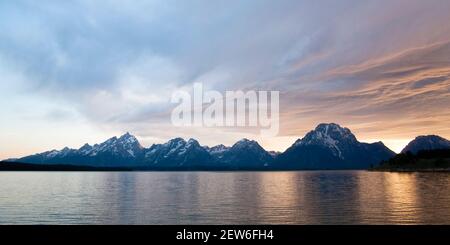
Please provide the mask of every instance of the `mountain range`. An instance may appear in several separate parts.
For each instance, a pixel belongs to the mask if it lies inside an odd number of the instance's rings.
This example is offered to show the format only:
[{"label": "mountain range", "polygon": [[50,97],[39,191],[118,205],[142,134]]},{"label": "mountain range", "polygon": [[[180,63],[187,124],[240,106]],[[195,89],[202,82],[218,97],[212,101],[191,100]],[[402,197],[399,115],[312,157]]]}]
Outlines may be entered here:
[{"label": "mountain range", "polygon": [[[119,137],[113,137],[102,143],[93,145],[86,144],[78,149],[64,148],[60,150],[52,150],[16,159],[9,159],[8,162],[16,162],[33,164],[56,165],[54,164],[99,167],[123,167],[146,170],[268,170],[272,169],[281,170],[308,169],[366,169],[392,157],[396,154],[385,146],[382,142],[370,143],[359,142],[349,129],[334,123],[324,124],[318,126],[296,142],[284,152],[280,153],[266,151],[256,141],[245,139],[240,140],[230,147],[222,145],[211,147],[200,145],[198,141],[194,139],[185,140],[181,138],[174,138],[163,144],[155,144],[147,148],[143,147],[133,135],[127,133]],[[450,142],[438,136],[420,136],[408,144],[404,151],[411,151],[416,152],[421,149],[429,149],[450,148]]]}]

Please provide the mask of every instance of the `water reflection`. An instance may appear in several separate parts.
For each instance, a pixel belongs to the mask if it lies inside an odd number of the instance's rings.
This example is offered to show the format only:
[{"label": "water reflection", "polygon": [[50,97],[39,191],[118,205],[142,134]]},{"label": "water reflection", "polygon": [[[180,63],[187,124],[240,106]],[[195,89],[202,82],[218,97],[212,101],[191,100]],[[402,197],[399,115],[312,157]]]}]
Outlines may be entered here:
[{"label": "water reflection", "polygon": [[258,193],[258,204],[255,209],[258,216],[257,220],[263,220],[267,223],[281,223],[285,224],[294,223],[302,214],[303,210],[299,208],[299,205],[304,202],[303,188],[296,183],[299,183],[295,172],[276,172],[271,175],[261,174],[258,179],[260,180],[258,184],[260,187]]},{"label": "water reflection", "polygon": [[307,171],[303,172],[125,172],[105,172],[87,173],[65,172],[50,173],[40,172],[0,172],[0,224],[450,224],[450,175],[446,173],[381,173],[362,171]]},{"label": "water reflection", "polygon": [[417,186],[416,182],[417,176],[416,174],[408,174],[392,173],[383,175],[383,181],[386,198],[387,212],[385,217],[387,223],[418,223],[420,219],[420,205],[418,205],[417,194]]}]

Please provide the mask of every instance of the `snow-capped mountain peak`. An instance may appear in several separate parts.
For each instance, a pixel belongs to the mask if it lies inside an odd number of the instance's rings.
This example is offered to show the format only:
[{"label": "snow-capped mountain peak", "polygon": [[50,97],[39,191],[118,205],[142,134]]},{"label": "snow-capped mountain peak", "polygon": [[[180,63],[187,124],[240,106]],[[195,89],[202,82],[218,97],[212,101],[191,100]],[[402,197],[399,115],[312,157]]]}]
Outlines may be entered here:
[{"label": "snow-capped mountain peak", "polygon": [[200,146],[200,145],[198,141],[192,138],[190,138],[187,142],[187,147],[194,146]]},{"label": "snow-capped mountain peak", "polygon": [[52,151],[44,152],[43,155],[45,158],[50,158],[55,157],[61,152],[57,150],[50,150]]},{"label": "snow-capped mountain peak", "polygon": [[303,138],[296,141],[295,145],[301,145],[320,144],[335,148],[336,148],[338,144],[344,142],[353,143],[358,142],[356,138],[348,128],[344,128],[335,123],[331,123],[327,124],[323,123],[318,125],[315,129],[311,131]]},{"label": "snow-capped mountain peak", "polygon": [[320,133],[331,138],[335,140],[347,139],[349,140],[356,141],[356,138],[348,128],[342,127],[339,125],[334,123],[330,123],[326,124],[327,123],[322,123],[317,126],[314,131],[318,133]]},{"label": "snow-capped mountain peak", "polygon": [[78,149],[81,151],[88,150],[92,149],[92,146],[87,143],[86,143],[81,147]]},{"label": "snow-capped mountain peak", "polygon": [[232,147],[233,148],[241,148],[255,146],[259,146],[259,145],[256,141],[247,139],[248,138],[244,138],[240,140],[235,143]]},{"label": "snow-capped mountain peak", "polygon": [[402,151],[402,153],[411,152],[415,154],[421,150],[425,150],[446,149],[450,149],[450,141],[446,139],[436,135],[427,135],[425,136],[419,136],[417,137],[406,146]]},{"label": "snow-capped mountain peak", "polygon": [[92,156],[90,157],[96,156],[100,154],[111,154],[124,156],[129,157],[134,157],[141,152],[144,148],[140,144],[136,137],[132,135],[127,132],[127,133],[123,135],[118,138],[114,136],[114,137],[108,139],[102,143],[91,146],[88,144],[83,145],[78,151],[78,153],[84,156]]},{"label": "snow-capped mountain peak", "polygon": [[323,123],[318,125],[315,129],[306,134],[303,138],[298,140],[289,148],[284,152],[277,156],[277,161],[281,163],[290,164],[295,164],[302,163],[308,168],[334,168],[334,164],[339,163],[347,166],[347,168],[361,167],[365,168],[371,164],[377,164],[382,160],[388,159],[396,154],[379,142],[370,144],[359,142],[349,129],[340,126],[334,123]]},{"label": "snow-capped mountain peak", "polygon": [[140,144],[136,137],[132,135],[127,132],[127,133],[121,136],[118,140],[118,142],[122,144],[127,148],[133,148],[137,147],[139,148],[143,148]]},{"label": "snow-capped mountain peak", "polygon": [[215,153],[217,153],[225,151],[229,149],[230,148],[222,144],[220,144],[212,147],[205,146],[205,150],[206,148],[208,152],[212,154]]},{"label": "snow-capped mountain peak", "polygon": [[102,145],[106,145],[111,144],[117,141],[117,137],[115,136],[113,137],[112,137],[108,139],[102,143],[100,144]]},{"label": "snow-capped mountain peak", "polygon": [[347,148],[352,145],[355,145],[359,143],[356,138],[348,128],[341,127],[340,125],[333,123],[320,123],[315,129],[311,131],[303,138],[298,140],[294,143],[294,147],[303,146],[314,145],[319,146],[323,146],[330,149],[333,153],[333,154],[341,159],[346,158],[342,152],[343,148]]}]

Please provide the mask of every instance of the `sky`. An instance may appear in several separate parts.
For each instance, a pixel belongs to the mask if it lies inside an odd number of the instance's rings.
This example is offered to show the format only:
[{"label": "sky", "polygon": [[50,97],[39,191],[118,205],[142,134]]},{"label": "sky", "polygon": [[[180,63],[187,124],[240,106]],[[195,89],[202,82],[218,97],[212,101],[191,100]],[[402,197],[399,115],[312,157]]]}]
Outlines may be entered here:
[{"label": "sky", "polygon": [[[144,146],[164,142],[174,137],[195,138],[205,145],[232,144],[243,137],[254,139],[268,150],[284,150],[320,123],[334,122],[349,128],[361,142],[382,141],[393,150],[398,152],[417,135],[436,134],[450,139],[450,0],[384,0],[300,1],[296,0],[202,1],[142,0],[128,1],[108,0],[40,1],[16,0],[0,2],[0,160],[67,146],[77,148],[86,143],[99,143],[110,137],[128,132],[134,134]],[[207,90],[280,90],[280,133],[274,137],[260,137],[259,131],[243,128],[178,128],[170,124],[170,112],[176,105],[170,103],[171,94],[178,89],[190,87],[200,81]]]}]

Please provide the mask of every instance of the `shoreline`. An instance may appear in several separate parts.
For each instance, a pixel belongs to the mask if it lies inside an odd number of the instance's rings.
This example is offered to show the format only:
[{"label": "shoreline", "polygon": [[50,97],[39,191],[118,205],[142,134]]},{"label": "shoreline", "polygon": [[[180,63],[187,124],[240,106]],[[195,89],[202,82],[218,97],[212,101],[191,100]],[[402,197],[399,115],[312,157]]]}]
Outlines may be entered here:
[{"label": "shoreline", "polygon": [[450,168],[439,168],[421,169],[402,168],[390,168],[386,169],[368,169],[368,171],[375,172],[401,172],[405,173],[422,172],[435,172],[446,173],[450,173]]}]

